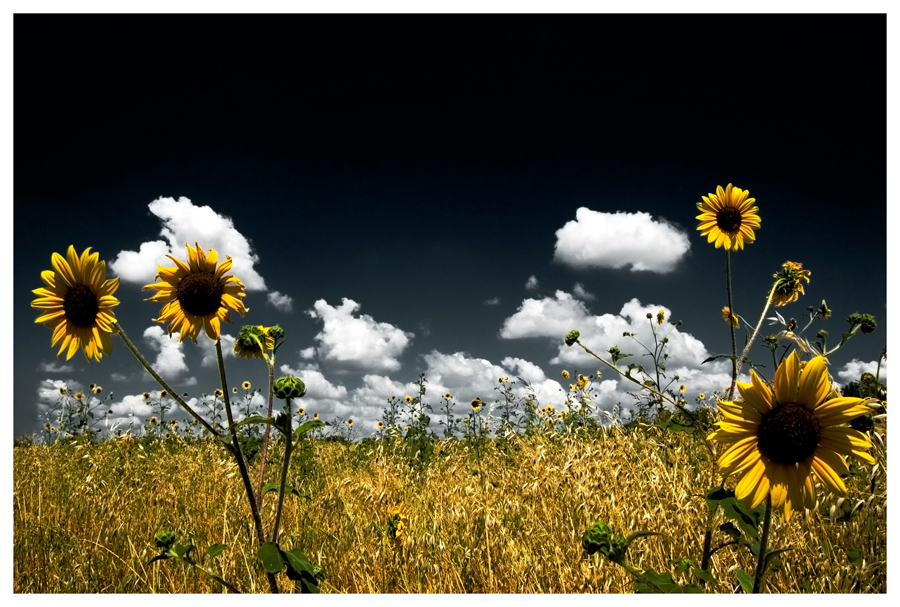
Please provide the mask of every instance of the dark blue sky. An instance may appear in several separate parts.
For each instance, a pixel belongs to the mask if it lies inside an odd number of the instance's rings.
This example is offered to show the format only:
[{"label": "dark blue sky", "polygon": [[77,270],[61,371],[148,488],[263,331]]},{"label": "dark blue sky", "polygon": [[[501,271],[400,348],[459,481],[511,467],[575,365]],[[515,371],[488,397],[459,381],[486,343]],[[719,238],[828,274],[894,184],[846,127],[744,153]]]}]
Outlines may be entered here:
[{"label": "dark blue sky", "polygon": [[[713,389],[695,360],[700,347],[713,354],[731,348],[721,309],[725,305],[724,256],[695,231],[700,197],[730,182],[756,197],[762,223],[756,242],[733,254],[735,309],[755,323],[775,271],[789,259],[813,271],[804,298],[779,312],[799,318],[824,298],[835,315],[812,329],[840,335],[850,312],[869,312],[879,321],[875,334],[856,337],[831,359],[835,378],[854,359],[871,364],[886,342],[886,15],[256,16],[15,16],[14,25],[15,434],[27,434],[39,427],[37,403],[54,380],[79,388],[95,382],[114,394],[117,414],[132,405],[122,399],[156,388],[116,337],[114,355],[89,366],[80,352],[62,368],[30,302],[53,252],[93,247],[107,263],[172,229],[180,258],[192,230],[171,227],[204,205],[250,243],[265,289],[247,292],[248,314],[226,329],[233,337],[243,324],[281,324],[289,334],[277,361],[311,380],[309,407],[374,424],[385,398],[405,392],[421,370],[434,382],[433,406],[445,389],[461,399],[493,397],[487,376],[523,374],[542,386],[548,403],[563,368],[595,372],[600,366],[566,359],[559,349],[565,330],[553,339],[529,316],[540,303],[546,328],[575,315],[585,323],[619,328],[627,304],[667,308],[690,337],[679,360],[691,374],[694,391]],[[684,234],[690,247],[679,255],[664,240],[648,248],[675,264],[665,272],[633,271],[634,266],[575,268],[554,256],[558,233],[583,206],[595,212],[606,227],[614,213],[647,214],[660,234]],[[116,316],[134,341],[152,358],[156,354],[142,336],[159,312],[139,283],[122,280]],[[183,365],[171,382],[194,397],[217,388],[215,371],[200,361],[210,343],[184,346]],[[262,364],[229,359],[229,384],[264,383]],[[148,206],[162,198],[187,198],[167,223]],[[360,328],[365,351],[345,351],[352,326]],[[273,290],[293,299],[290,313],[266,301]],[[623,397],[611,383],[600,402]],[[603,243],[635,238],[599,232]],[[335,329],[327,331],[323,311],[334,315]],[[324,299],[318,319],[306,313]],[[360,305],[339,311],[343,297]],[[626,260],[647,242],[621,253]]]}]

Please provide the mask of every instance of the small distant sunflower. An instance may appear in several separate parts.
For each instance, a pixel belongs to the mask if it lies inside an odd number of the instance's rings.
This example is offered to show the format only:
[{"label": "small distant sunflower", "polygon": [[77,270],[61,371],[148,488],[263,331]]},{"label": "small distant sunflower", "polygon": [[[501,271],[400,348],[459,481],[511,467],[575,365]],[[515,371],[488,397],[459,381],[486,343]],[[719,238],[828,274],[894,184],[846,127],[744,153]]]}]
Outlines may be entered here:
[{"label": "small distant sunflower", "polygon": [[827,306],[826,302],[823,298],[821,305],[816,312],[820,319],[824,320],[828,319],[831,315],[831,310]]},{"label": "small distant sunflower", "polygon": [[99,260],[99,253],[89,254],[90,248],[85,249],[79,258],[73,246],[69,246],[66,259],[57,253],[52,253],[51,262],[55,271],[42,271],[41,277],[47,287],[32,290],[39,297],[30,304],[43,312],[35,321],[53,330],[51,348],[62,342],[57,357],[60,358],[68,348],[66,359],[70,359],[80,346],[88,360],[101,360],[103,353],[110,355],[114,349],[111,338],[116,320],[113,308],[120,303],[113,295],[119,284],[119,278],[106,280],[106,263]]},{"label": "small distant sunflower", "polygon": [[305,409],[301,408],[299,408],[297,414],[298,412],[298,416],[302,416],[301,417],[305,415]]},{"label": "small distant sunflower", "polygon": [[408,434],[411,428],[411,426],[407,425],[405,427],[405,432]]},{"label": "small distant sunflower", "polygon": [[68,393],[68,388],[64,386],[58,388],[58,394],[62,396],[66,396]]},{"label": "small distant sunflower", "polygon": [[220,339],[220,321],[231,323],[229,309],[243,315],[247,310],[242,301],[245,296],[243,283],[234,276],[226,274],[233,267],[231,257],[227,256],[225,262],[218,264],[218,253],[211,249],[206,253],[196,242],[194,249],[186,244],[189,261],[185,263],[171,255],[166,255],[175,263],[175,267],[165,268],[158,266],[157,283],[144,286],[144,290],[157,289],[157,293],[148,299],[154,302],[166,302],[156,322],[170,322],[167,333],[179,332],[179,343],[185,337],[190,337],[194,343],[202,327],[210,339],[216,342]]},{"label": "small distant sunflower", "polygon": [[726,306],[722,310],[722,315],[725,322],[731,324],[735,328],[739,328],[740,325],[739,320],[736,315],[732,312],[730,308]]},{"label": "small distant sunflower", "polygon": [[576,386],[577,388],[581,389],[585,388],[588,384],[589,381],[587,377],[583,375],[579,374],[578,376],[578,380]]},{"label": "small distant sunflower", "polygon": [[727,250],[743,249],[745,240],[749,244],[755,240],[754,229],[760,229],[760,220],[757,214],[758,207],[752,206],[756,199],[748,198],[748,191],[733,187],[731,183],[724,189],[717,185],[717,193],[702,197],[704,202],[696,203],[702,214],[695,218],[701,221],[697,229],[703,237],[708,235],[708,242],[715,242],[715,248],[723,247]]},{"label": "small distant sunflower", "polygon": [[473,411],[477,411],[481,408],[483,403],[482,402],[480,398],[481,397],[476,397],[475,399],[471,401],[471,407]]},{"label": "small distant sunflower", "polygon": [[166,398],[168,396],[167,391],[163,390],[159,392],[159,398],[162,399]]},{"label": "small distant sunflower", "polygon": [[570,378],[569,377],[569,373],[567,370],[563,370],[562,373],[562,377],[566,379]]},{"label": "small distant sunflower", "polygon": [[175,427],[177,427],[178,423],[177,421],[173,419],[173,420],[170,421],[170,426]]},{"label": "small distant sunflower", "polygon": [[657,314],[656,316],[657,324],[660,325],[665,321],[665,314],[664,310],[660,309]]},{"label": "small distant sunflower", "polygon": [[871,464],[877,463],[866,451],[872,444],[867,436],[843,424],[870,411],[861,398],[834,397],[824,358],[818,355],[802,367],[797,353],[793,352],[776,370],[773,389],[764,383],[751,368],[751,383],[736,383],[743,401],[719,401],[718,406],[724,418],[709,438],[728,446],[718,460],[722,475],[741,474],[734,496],[750,503],[751,508],[757,507],[771,491],[772,507],[783,508],[785,518],[789,520],[792,510],[812,507],[816,499],[814,476],[829,490],[844,496],[848,494],[841,477],[850,474],[844,456],[853,455]]},{"label": "small distant sunflower", "polygon": [[84,397],[84,393],[80,391],[74,395],[75,400],[79,402],[83,401]]},{"label": "small distant sunflower", "polygon": [[353,426],[353,421],[354,420],[350,419],[346,422],[349,428]]},{"label": "small distant sunflower", "polygon": [[404,399],[407,404],[410,404],[412,401],[413,400],[411,396],[407,395]]},{"label": "small distant sunflower", "polygon": [[153,426],[157,425],[158,421],[158,419],[154,416],[153,416],[149,418],[148,423]]},{"label": "small distant sunflower", "polygon": [[232,393],[236,395],[238,393],[238,389],[235,387],[234,388],[233,386]]},{"label": "small distant sunflower", "polygon": [[150,400],[151,396],[149,392],[144,392],[142,395],[143,400],[147,401]]},{"label": "small distant sunflower", "polygon": [[802,270],[802,263],[787,261],[779,271],[772,276],[776,279],[776,285],[772,298],[772,304],[777,307],[781,307],[797,300],[800,294],[804,294],[802,280],[809,282],[810,270]]},{"label": "small distant sunflower", "polygon": [[380,430],[384,428],[384,424],[383,421],[379,421],[377,424],[377,428]]},{"label": "small distant sunflower", "polygon": [[245,391],[250,389],[251,387],[251,385],[249,381],[245,381],[242,383],[242,387]]},{"label": "small distant sunflower", "polygon": [[704,393],[701,392],[698,396],[699,399],[701,400],[705,400],[706,397]]},{"label": "small distant sunflower", "polygon": [[100,395],[98,394],[102,393],[103,389],[102,387],[98,385],[93,388],[93,393],[96,395]]},{"label": "small distant sunflower", "polygon": [[390,509],[387,526],[388,528],[388,535],[395,540],[399,540],[404,532],[404,523],[408,518],[402,513],[403,503]]},{"label": "small distant sunflower", "polygon": [[313,416],[314,421],[319,419],[319,415],[320,414],[316,413]]},{"label": "small distant sunflower", "polygon": [[554,407],[551,405],[547,405],[544,410],[545,413],[549,416],[554,414]]},{"label": "small distant sunflower", "polygon": [[449,401],[452,399],[452,395],[450,393],[446,393],[443,398],[447,401]]},{"label": "small distant sunflower", "polygon": [[220,398],[224,395],[222,390],[220,389],[216,389],[214,392],[214,397],[216,398]]},{"label": "small distant sunflower", "polygon": [[685,385],[680,385],[680,387],[679,389],[681,393],[684,393],[686,390],[687,389]]}]

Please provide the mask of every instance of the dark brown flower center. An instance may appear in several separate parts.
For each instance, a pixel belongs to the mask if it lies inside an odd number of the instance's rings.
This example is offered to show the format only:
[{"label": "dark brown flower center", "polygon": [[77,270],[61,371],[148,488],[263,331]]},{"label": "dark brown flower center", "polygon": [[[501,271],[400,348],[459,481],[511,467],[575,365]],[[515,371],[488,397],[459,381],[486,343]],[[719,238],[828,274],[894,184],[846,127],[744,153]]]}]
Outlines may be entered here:
[{"label": "dark brown flower center", "polygon": [[195,272],[187,275],[180,281],[177,298],[181,306],[185,311],[197,316],[205,316],[215,313],[221,304],[221,297],[224,292],[222,286],[211,272]]},{"label": "dark brown flower center", "polygon": [[67,319],[78,327],[84,328],[92,326],[97,316],[99,310],[99,306],[97,297],[90,287],[82,284],[77,284],[70,288],[64,297],[63,306]]},{"label": "dark brown flower center", "polygon": [[814,414],[801,404],[787,403],[778,406],[764,415],[760,423],[758,434],[758,446],[761,453],[778,464],[793,464],[803,461],[815,452],[819,439],[820,425]]},{"label": "dark brown flower center", "polygon": [[742,220],[742,214],[736,207],[726,207],[716,214],[716,219],[718,228],[723,231],[729,233],[737,232],[741,226]]}]

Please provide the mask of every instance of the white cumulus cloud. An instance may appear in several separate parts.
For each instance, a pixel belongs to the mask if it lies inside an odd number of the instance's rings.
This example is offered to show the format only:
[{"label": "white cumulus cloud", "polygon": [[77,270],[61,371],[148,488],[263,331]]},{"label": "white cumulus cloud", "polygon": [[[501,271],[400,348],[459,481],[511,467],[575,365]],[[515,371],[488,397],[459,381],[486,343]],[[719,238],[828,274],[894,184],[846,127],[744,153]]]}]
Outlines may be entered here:
[{"label": "white cumulus cloud", "polygon": [[[836,374],[842,386],[854,381],[858,381],[863,373],[870,373],[875,376],[878,366],[878,361],[863,362],[855,358],[844,365]],[[879,381],[886,385],[887,383],[887,360],[882,360],[880,371],[878,375]]]},{"label": "white cumulus cloud", "polygon": [[546,297],[539,299],[525,299],[515,314],[505,320],[500,332],[500,336],[505,339],[513,339],[527,337],[555,337],[562,340],[569,331],[583,323],[589,315],[584,303],[578,300],[570,294],[558,289],[553,297]]},{"label": "white cumulus cloud", "polygon": [[71,364],[61,363],[56,361],[52,361],[48,363],[41,363],[37,366],[39,371],[50,373],[68,373],[74,371],[75,367]]},{"label": "white cumulus cloud", "polygon": [[360,304],[344,297],[339,307],[330,306],[324,299],[315,301],[313,309],[306,311],[312,318],[323,320],[323,329],[315,338],[319,344],[317,351],[320,360],[332,365],[337,372],[361,371],[366,372],[385,372],[398,370],[401,365],[397,359],[407,347],[414,334],[402,330],[388,323],[378,322],[368,315],[353,316],[360,308]]},{"label": "white cumulus cloud", "polygon": [[293,308],[293,298],[285,294],[280,293],[279,291],[273,291],[267,294],[267,301],[278,310],[284,312],[291,312]]},{"label": "white cumulus cloud", "polygon": [[149,327],[144,331],[143,336],[149,347],[158,354],[156,359],[151,365],[157,373],[164,377],[169,376],[177,376],[189,370],[184,360],[185,356],[183,349],[183,343],[179,343],[175,333],[170,337],[162,327],[155,325]]},{"label": "white cumulus cloud", "polygon": [[573,294],[579,299],[585,301],[590,301],[596,299],[595,295],[587,291],[581,283],[576,283],[573,287]]},{"label": "white cumulus cloud", "polygon": [[654,220],[648,212],[627,212],[605,213],[582,207],[576,211],[576,220],[568,222],[556,232],[557,239],[554,255],[554,261],[579,269],[596,268],[608,268],[617,269],[630,266],[631,271],[647,271],[661,273],[671,272],[691,247],[687,234],[663,220]]},{"label": "white cumulus cloud", "polygon": [[[209,340],[199,341],[198,344],[202,343],[204,347],[201,350],[202,354],[201,367],[217,368],[218,366],[216,351]],[[223,355],[223,360],[230,358],[234,358],[237,356],[234,352],[235,337],[224,333],[220,333],[221,348]],[[201,333],[202,337],[206,333]]]},{"label": "white cumulus cloud", "polygon": [[162,227],[160,235],[165,239],[142,243],[138,251],[121,251],[109,265],[110,269],[124,281],[148,284],[154,282],[159,266],[170,267],[174,265],[165,255],[170,254],[184,261],[188,259],[185,243],[193,247],[196,242],[206,250],[213,249],[217,251],[220,261],[224,261],[226,255],[231,257],[233,262],[232,273],[244,283],[248,291],[266,289],[265,282],[253,266],[259,261],[248,239],[235,228],[231,219],[217,213],[209,206],[196,206],[187,198],[160,197],[148,205],[150,212],[160,220]]},{"label": "white cumulus cloud", "polygon": [[535,275],[531,275],[527,280],[525,286],[526,290],[536,290],[539,286],[539,281]]}]

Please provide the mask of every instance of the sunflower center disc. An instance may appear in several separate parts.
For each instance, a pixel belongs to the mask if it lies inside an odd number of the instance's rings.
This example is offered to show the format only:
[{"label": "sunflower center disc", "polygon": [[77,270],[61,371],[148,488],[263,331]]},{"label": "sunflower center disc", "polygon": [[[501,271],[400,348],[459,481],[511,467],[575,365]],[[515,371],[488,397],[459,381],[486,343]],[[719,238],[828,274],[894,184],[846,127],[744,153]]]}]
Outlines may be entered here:
[{"label": "sunflower center disc", "polygon": [[716,217],[717,225],[720,230],[729,233],[734,233],[740,228],[742,221],[742,215],[740,211],[733,207],[726,207],[717,213]]},{"label": "sunflower center disc", "polygon": [[211,272],[195,272],[187,275],[180,281],[177,298],[182,308],[186,311],[197,316],[205,316],[215,313],[221,304],[221,297],[224,292],[219,282]]},{"label": "sunflower center disc", "polygon": [[96,296],[89,286],[78,284],[69,289],[64,298],[63,307],[67,319],[77,326],[83,328],[92,326],[97,316],[99,309],[98,301]]},{"label": "sunflower center disc", "polygon": [[819,438],[820,426],[815,416],[804,406],[794,403],[786,403],[775,408],[763,416],[758,430],[758,445],[760,452],[776,463],[785,464],[794,464],[804,460],[815,452]]}]

